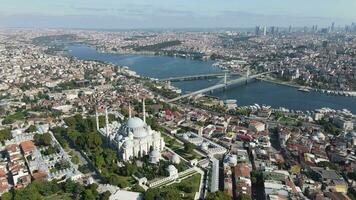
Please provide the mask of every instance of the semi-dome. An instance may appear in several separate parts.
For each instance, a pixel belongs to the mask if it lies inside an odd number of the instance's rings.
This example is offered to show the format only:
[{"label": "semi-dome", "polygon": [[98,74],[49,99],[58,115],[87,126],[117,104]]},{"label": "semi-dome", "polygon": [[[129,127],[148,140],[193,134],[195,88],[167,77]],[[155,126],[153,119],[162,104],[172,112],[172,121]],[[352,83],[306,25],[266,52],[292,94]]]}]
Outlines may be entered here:
[{"label": "semi-dome", "polygon": [[161,155],[159,151],[157,150],[153,150],[152,152],[151,150],[150,156],[155,157],[160,157]]},{"label": "semi-dome", "polygon": [[115,139],[117,142],[121,142],[119,141],[123,140],[123,136],[119,134],[118,133],[115,137]]},{"label": "semi-dome", "polygon": [[151,151],[149,155],[149,162],[153,164],[154,164],[158,163],[161,157],[161,155],[159,151],[155,149],[156,150]]},{"label": "semi-dome", "polygon": [[189,137],[185,132],[183,135],[183,139],[186,140],[190,139],[189,138]]},{"label": "semi-dome", "polygon": [[127,147],[131,147],[133,144],[131,140],[127,140],[124,142],[124,146]]}]

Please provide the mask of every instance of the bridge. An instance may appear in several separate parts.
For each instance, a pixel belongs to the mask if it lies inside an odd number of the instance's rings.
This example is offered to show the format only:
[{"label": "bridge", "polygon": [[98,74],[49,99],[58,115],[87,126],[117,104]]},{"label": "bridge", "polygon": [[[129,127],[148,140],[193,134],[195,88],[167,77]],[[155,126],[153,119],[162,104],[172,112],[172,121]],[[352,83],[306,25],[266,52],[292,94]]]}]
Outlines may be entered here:
[{"label": "bridge", "polygon": [[267,71],[269,72],[265,72],[258,74],[257,74],[250,76],[249,76],[248,72],[245,77],[240,77],[237,79],[229,81],[227,81],[226,76],[226,74],[224,78],[224,83],[220,83],[200,90],[185,94],[167,101],[167,103],[175,102],[175,101],[188,97],[193,96],[215,90],[228,87],[228,86],[237,84],[245,82],[251,79],[254,79],[260,76],[271,73],[276,72],[274,71]]},{"label": "bridge", "polygon": [[242,74],[236,73],[215,73],[213,74],[207,74],[191,75],[187,76],[173,77],[162,79],[159,80],[161,81],[165,81],[176,82],[183,81],[200,80],[207,79],[218,78],[228,76],[237,76]]}]

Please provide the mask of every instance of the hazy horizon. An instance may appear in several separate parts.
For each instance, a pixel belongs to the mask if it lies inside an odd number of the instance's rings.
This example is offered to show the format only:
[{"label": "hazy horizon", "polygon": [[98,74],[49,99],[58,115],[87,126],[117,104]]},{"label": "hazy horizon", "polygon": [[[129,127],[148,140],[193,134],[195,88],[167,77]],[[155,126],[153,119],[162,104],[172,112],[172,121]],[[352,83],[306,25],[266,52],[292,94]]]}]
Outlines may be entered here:
[{"label": "hazy horizon", "polygon": [[297,27],[316,25],[325,27],[334,22],[336,27],[342,27],[356,21],[356,1],[352,0],[342,0],[338,1],[330,0],[292,0],[288,1],[282,0],[250,0],[252,1],[237,0],[233,1],[229,0],[220,1],[206,0],[197,0],[193,1],[183,0],[179,1],[173,0],[168,1],[158,0],[137,0],[133,2],[126,0],[115,1],[109,0],[102,2],[91,0],[83,0],[73,1],[69,0],[45,2],[38,0],[27,1],[23,0],[14,1],[8,0],[1,0],[0,15],[0,27],[26,27],[49,28],[73,28],[96,29],[140,29],[199,28],[244,28],[253,27],[257,25],[276,26],[286,27],[290,25]]}]

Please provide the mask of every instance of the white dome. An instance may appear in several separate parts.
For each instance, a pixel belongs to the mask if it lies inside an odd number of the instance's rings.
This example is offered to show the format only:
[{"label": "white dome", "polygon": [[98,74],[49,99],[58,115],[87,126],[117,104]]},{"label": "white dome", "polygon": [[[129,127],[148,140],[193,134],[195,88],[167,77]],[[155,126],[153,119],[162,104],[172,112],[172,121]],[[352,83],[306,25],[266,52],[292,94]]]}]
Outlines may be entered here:
[{"label": "white dome", "polygon": [[209,146],[209,143],[205,142],[204,141],[201,145],[201,148],[204,150],[208,150]]},{"label": "white dome", "polygon": [[316,136],[312,136],[312,140],[316,142],[320,141],[318,140],[320,139]]},{"label": "white dome", "polygon": [[130,128],[134,129],[139,128],[141,128],[145,126],[145,124],[140,118],[134,117],[135,118],[130,118],[127,122],[127,127]]},{"label": "white dome", "polygon": [[139,118],[135,117],[133,118],[129,118],[127,122],[123,125],[118,134],[130,136],[130,132],[134,136],[132,137],[137,139],[144,138],[149,134],[149,131],[148,126]]},{"label": "white dome", "polygon": [[171,159],[171,162],[175,164],[179,164],[180,163],[180,159],[178,155],[176,154],[174,154]]},{"label": "white dome", "polygon": [[157,150],[153,150],[152,152],[151,150],[150,157],[156,157],[156,158],[161,156],[160,152]]},{"label": "white dome", "polygon": [[158,150],[154,150],[150,152],[149,157],[149,162],[153,164],[155,164],[159,163],[160,158],[161,160],[161,155],[159,151]]},{"label": "white dome", "polygon": [[318,134],[317,132],[317,137],[321,140],[325,140],[325,135],[323,133],[319,132]]},{"label": "white dome", "polygon": [[176,170],[175,166],[173,165],[169,165],[167,168],[167,170],[171,172]]},{"label": "white dome", "polygon": [[237,156],[236,155],[232,155],[230,154],[227,158],[227,160],[226,160],[229,165],[231,165],[235,166],[237,163]]}]

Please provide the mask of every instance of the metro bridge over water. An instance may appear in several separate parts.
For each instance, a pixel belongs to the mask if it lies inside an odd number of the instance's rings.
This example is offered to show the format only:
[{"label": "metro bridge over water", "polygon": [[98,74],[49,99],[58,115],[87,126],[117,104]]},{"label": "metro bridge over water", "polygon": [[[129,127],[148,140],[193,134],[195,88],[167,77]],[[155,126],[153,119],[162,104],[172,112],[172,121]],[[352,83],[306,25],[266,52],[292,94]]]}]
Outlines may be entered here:
[{"label": "metro bridge over water", "polygon": [[160,81],[165,81],[176,82],[185,81],[198,80],[209,79],[218,78],[222,78],[226,76],[228,77],[235,76],[239,76],[242,74],[238,73],[214,73],[212,74],[207,74],[191,75],[187,76],[171,77],[163,79],[160,79]]},{"label": "metro bridge over water", "polygon": [[[248,72],[246,75],[233,80],[227,81],[227,73],[224,74],[224,81],[223,83],[219,83],[215,85],[202,89],[192,92],[188,93],[172,99],[168,100],[167,103],[175,102],[176,101],[185,98],[201,94],[219,89],[226,88],[229,86],[245,82],[246,82],[247,84],[248,80],[257,78],[261,76],[275,72],[276,71],[267,71],[269,72],[265,72],[253,75],[250,76]],[[195,77],[199,77],[198,74],[197,76],[193,76]],[[202,75],[202,77],[206,76],[207,75]],[[215,77],[217,77],[216,74]]]}]

